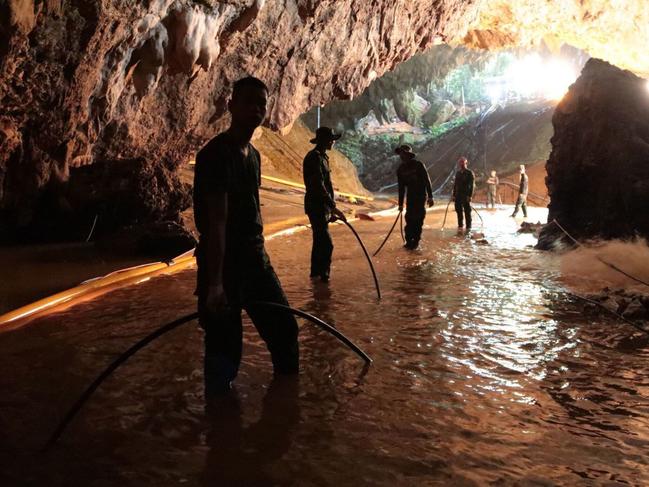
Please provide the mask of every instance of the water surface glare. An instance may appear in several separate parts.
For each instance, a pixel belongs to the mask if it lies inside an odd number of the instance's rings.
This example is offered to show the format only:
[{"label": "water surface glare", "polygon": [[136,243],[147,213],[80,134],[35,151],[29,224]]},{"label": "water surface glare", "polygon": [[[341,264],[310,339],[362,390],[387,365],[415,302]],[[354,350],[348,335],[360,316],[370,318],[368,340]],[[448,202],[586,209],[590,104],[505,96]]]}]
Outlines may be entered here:
[{"label": "water surface glare", "polygon": [[[142,351],[109,379],[68,429],[58,445],[46,454],[36,453],[67,408],[89,382],[111,360],[155,327],[194,310],[194,271],[152,280],[42,319],[22,329],[0,335],[0,485],[160,485],[300,485],[522,485],[645,485],[649,483],[649,386],[647,341],[632,338],[633,330],[604,316],[589,314],[565,295],[556,256],[531,249],[534,237],[516,234],[516,223],[503,212],[483,213],[487,245],[441,229],[441,214],[429,214],[422,247],[413,253],[404,250],[395,234],[375,261],[384,298],[378,303],[367,266],[350,232],[341,226],[334,227],[335,261],[329,286],[308,279],[309,232],[269,241],[268,250],[293,306],[309,311],[336,325],[375,360],[366,372],[360,359],[322,331],[301,324],[302,370],[298,381],[273,381],[268,354],[252,326],[246,321],[244,359],[235,394],[206,410],[202,396],[202,332],[193,324],[174,331]],[[358,222],[354,224],[372,252],[392,223],[388,217],[374,222]]]}]

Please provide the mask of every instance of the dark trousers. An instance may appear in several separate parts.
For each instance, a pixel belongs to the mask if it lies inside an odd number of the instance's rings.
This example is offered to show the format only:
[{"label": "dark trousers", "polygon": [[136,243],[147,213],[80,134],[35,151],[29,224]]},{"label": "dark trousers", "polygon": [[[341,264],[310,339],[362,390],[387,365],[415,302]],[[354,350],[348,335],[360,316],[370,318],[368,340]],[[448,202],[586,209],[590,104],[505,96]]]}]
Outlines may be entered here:
[{"label": "dark trousers", "polygon": [[472,225],[471,204],[470,200],[467,198],[460,198],[456,197],[455,202],[455,210],[457,214],[458,226],[460,228],[464,226],[464,220],[466,220],[466,228],[470,229]]},{"label": "dark trousers", "polygon": [[497,193],[496,186],[491,184],[488,188],[487,193],[487,207],[492,206],[490,207],[495,208],[497,197]]},{"label": "dark trousers", "polygon": [[309,213],[308,216],[311,226],[313,235],[313,242],[311,254],[311,270],[310,275],[313,277],[318,276],[329,275],[332,255],[334,246],[328,229],[329,221],[328,214],[324,213]]},{"label": "dark trousers", "polygon": [[426,214],[426,210],[424,205],[408,205],[406,210],[405,221],[406,219],[405,232],[406,245],[413,248],[417,247],[421,238],[422,228]]},{"label": "dark trousers", "polygon": [[255,259],[232,272],[235,277],[225,279],[228,308],[217,316],[208,314],[204,304],[205,296],[199,295],[199,321],[205,332],[205,360],[204,365],[206,393],[226,391],[229,384],[237,375],[240,365],[242,350],[242,308],[246,311],[269,350],[275,372],[280,374],[297,373],[299,369],[298,326],[293,315],[284,311],[253,305],[257,301],[264,301],[288,305],[287,299],[273,268],[266,257],[255,262]]},{"label": "dark trousers", "polygon": [[512,215],[512,216],[516,216],[519,210],[519,206],[522,209],[524,217],[527,217],[527,204],[526,206],[527,195],[519,195],[516,202],[514,211]]}]

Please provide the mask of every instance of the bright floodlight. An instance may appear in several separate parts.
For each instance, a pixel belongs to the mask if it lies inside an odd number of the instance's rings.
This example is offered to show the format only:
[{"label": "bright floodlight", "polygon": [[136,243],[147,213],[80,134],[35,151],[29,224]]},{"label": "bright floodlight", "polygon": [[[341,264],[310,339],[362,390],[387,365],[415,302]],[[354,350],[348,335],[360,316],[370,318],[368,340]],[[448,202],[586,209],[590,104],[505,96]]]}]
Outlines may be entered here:
[{"label": "bright floodlight", "polygon": [[506,76],[510,83],[512,90],[525,97],[542,97],[548,99],[561,99],[578,76],[572,66],[564,60],[558,59],[543,60],[537,53],[513,62],[507,71]]}]

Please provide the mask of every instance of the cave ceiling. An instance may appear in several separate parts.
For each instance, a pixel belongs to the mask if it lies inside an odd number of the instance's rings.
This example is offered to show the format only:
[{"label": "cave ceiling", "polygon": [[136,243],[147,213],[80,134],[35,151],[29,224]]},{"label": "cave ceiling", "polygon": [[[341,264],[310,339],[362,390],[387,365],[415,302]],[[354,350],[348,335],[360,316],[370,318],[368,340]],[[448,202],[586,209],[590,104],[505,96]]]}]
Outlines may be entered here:
[{"label": "cave ceiling", "polygon": [[649,60],[644,51],[649,43],[649,5],[645,0],[249,0],[153,0],[145,1],[123,0],[3,0],[0,7],[0,209],[26,208],[37,192],[53,178],[65,180],[71,168],[103,161],[148,159],[172,169],[189,158],[194,150],[227,124],[226,101],[232,81],[251,73],[267,81],[271,94],[267,126],[277,130],[287,126],[308,109],[319,104],[357,97],[374,81],[413,56],[439,44],[494,50],[515,47],[530,47],[542,43],[557,50],[564,42],[642,76],[649,72]]}]

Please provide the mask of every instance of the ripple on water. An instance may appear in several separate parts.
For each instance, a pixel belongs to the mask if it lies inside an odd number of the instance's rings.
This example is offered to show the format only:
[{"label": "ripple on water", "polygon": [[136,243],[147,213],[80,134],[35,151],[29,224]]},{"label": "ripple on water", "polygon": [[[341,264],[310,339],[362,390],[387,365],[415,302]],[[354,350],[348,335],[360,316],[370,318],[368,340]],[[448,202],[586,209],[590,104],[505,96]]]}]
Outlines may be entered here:
[{"label": "ripple on water", "polygon": [[[255,331],[246,321],[244,358],[235,394],[205,410],[202,397],[201,330],[192,323],[151,344],[108,380],[68,430],[60,445],[35,466],[31,455],[79,392],[113,357],[160,324],[194,310],[193,271],[150,281],[43,319],[15,333],[0,335],[0,364],[7,373],[0,376],[1,461],[10,483],[46,483],[50,485],[231,485],[406,485],[507,483],[511,484],[648,483],[649,477],[646,453],[649,440],[649,383],[647,348],[622,343],[631,331],[599,315],[585,315],[564,297],[554,256],[531,249],[532,237],[515,233],[515,223],[500,213],[484,213],[486,246],[440,229],[440,215],[429,214],[423,248],[410,254],[402,249],[396,234],[376,260],[384,297],[377,303],[366,264],[350,233],[343,227],[334,227],[335,259],[330,286],[310,281],[307,276],[309,237],[308,232],[269,242],[269,251],[293,305],[324,317],[371,354],[375,364],[366,372],[359,360],[326,333],[305,324],[301,329],[302,371],[298,382],[272,381],[268,352]],[[390,222],[357,222],[358,230],[370,247],[379,244]]]}]

